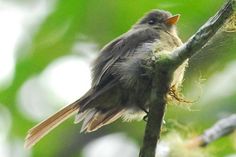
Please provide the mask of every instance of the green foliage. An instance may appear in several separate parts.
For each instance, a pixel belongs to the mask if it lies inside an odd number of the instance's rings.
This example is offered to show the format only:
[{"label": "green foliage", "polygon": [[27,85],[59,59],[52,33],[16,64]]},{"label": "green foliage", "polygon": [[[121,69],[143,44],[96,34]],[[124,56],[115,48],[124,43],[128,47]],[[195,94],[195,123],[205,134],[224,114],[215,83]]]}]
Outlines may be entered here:
[{"label": "green foliage", "polygon": [[[26,55],[18,56],[16,63],[14,79],[11,85],[5,89],[0,89],[0,103],[5,105],[10,110],[12,117],[12,126],[10,134],[11,139],[18,138],[23,139],[26,134],[27,130],[36,123],[28,118],[20,112],[16,101],[19,90],[26,81],[33,76],[39,75],[49,64],[60,57],[70,54],[76,42],[83,40],[83,36],[86,35],[86,41],[92,41],[98,44],[100,48],[105,44],[129,29],[145,12],[155,8],[168,10],[175,14],[180,13],[181,19],[178,25],[179,34],[183,41],[187,40],[207,19],[213,15],[224,2],[224,0],[208,0],[210,1],[200,0],[196,1],[192,0],[174,0],[170,1],[162,0],[135,0],[119,0],[115,1],[107,0],[57,0],[52,10],[43,21],[35,32],[32,37],[32,42],[30,45],[23,41],[20,49],[18,49],[19,54],[26,51]],[[216,74],[222,72],[229,63],[234,61],[236,54],[235,34],[221,32],[205,50],[209,53],[201,53],[193,58],[187,71],[183,89],[186,96],[195,99],[199,96],[204,97],[200,93],[200,89],[196,87],[199,77],[210,78]],[[169,106],[166,118],[167,122],[170,120],[180,121],[181,123],[188,124],[199,134],[208,127],[210,127],[224,112],[231,113],[236,112],[235,101],[236,90],[219,101],[212,100],[205,103],[200,100],[191,108],[199,111],[189,111],[185,107],[173,106]],[[67,122],[45,138],[33,149],[32,156],[37,157],[43,156],[47,157],[58,156],[62,156],[61,153],[65,152],[70,148],[76,149],[70,151],[70,157],[79,156],[83,147],[83,143],[81,145],[70,147],[74,141],[74,137],[85,136],[79,133],[80,126],[73,126],[71,122]],[[125,133],[139,144],[141,143],[143,137],[145,122],[123,123],[119,121],[98,131],[98,134],[104,131],[108,133],[121,131]],[[216,148],[219,155],[223,156],[233,152],[233,147],[229,139],[225,138],[211,145],[212,149]],[[18,6],[22,3],[29,3],[27,0],[20,2],[15,2]],[[227,148],[217,149],[220,146],[227,144]],[[215,84],[216,90],[222,90],[217,88]],[[77,70],[76,73],[81,73]]]}]

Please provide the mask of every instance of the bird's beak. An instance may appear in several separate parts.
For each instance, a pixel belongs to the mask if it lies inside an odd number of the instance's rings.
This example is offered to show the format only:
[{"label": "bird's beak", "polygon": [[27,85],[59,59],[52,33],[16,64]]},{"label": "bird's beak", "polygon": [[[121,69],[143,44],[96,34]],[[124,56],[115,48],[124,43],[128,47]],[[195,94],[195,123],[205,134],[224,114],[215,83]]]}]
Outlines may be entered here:
[{"label": "bird's beak", "polygon": [[180,14],[179,14],[172,16],[165,20],[165,23],[168,25],[173,25],[177,24],[178,21],[180,17]]}]

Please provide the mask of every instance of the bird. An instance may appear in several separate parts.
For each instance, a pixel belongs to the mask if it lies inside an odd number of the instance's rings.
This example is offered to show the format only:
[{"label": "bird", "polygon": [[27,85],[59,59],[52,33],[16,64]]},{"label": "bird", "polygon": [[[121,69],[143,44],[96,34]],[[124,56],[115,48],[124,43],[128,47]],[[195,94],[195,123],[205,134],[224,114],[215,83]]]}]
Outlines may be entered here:
[{"label": "bird", "polygon": [[[75,115],[74,124],[83,121],[81,132],[91,132],[111,123],[120,118],[125,119],[123,121],[142,120],[148,112],[148,104],[150,99],[152,79],[152,74],[147,74],[145,71],[145,59],[152,54],[161,52],[170,53],[175,49],[183,44],[181,40],[178,36],[176,25],[180,16],[179,14],[173,15],[169,12],[163,10],[155,9],[148,12],[140,19],[126,32],[110,42],[102,48],[99,54],[92,64],[92,80],[91,87],[81,98],[61,109],[57,112],[28,131],[25,141],[25,147],[30,148],[46,135],[60,124],[73,115]],[[182,84],[186,63],[186,62],[174,71],[173,77],[170,88],[178,89]]]}]

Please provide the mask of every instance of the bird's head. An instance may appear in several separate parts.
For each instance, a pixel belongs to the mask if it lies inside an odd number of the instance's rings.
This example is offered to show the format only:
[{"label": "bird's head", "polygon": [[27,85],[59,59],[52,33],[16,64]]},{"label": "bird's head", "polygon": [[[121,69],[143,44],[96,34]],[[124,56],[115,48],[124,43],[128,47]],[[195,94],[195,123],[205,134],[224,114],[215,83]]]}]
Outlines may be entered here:
[{"label": "bird's head", "polygon": [[179,14],[175,15],[173,15],[169,12],[161,10],[152,10],[144,15],[133,27],[134,29],[137,28],[144,27],[156,29],[161,29],[165,31],[171,32],[175,32],[176,30],[175,24],[176,25],[178,21],[180,16]]}]

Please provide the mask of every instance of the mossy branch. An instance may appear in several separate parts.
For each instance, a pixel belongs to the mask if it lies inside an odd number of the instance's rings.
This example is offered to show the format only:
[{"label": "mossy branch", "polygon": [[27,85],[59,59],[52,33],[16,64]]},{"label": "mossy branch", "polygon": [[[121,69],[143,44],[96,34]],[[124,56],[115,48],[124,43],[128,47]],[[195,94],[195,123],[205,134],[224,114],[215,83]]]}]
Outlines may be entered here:
[{"label": "mossy branch", "polygon": [[187,59],[191,57],[199,51],[214,35],[233,14],[235,10],[236,6],[236,0],[228,0],[226,4],[217,12],[215,16],[211,17],[189,40],[176,50],[172,53],[167,56],[164,54],[160,54],[160,56],[151,57],[156,59],[154,63],[154,67],[155,75],[152,87],[151,102],[150,100],[149,109],[148,120],[146,126],[145,133],[143,141],[143,145],[140,151],[139,157],[155,157],[156,145],[160,137],[160,132],[164,114],[165,113],[166,99],[167,94],[170,86],[171,78],[175,69],[176,69]]}]

